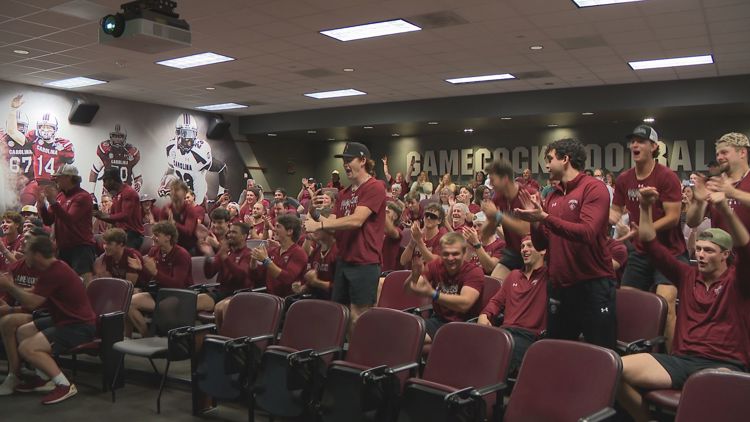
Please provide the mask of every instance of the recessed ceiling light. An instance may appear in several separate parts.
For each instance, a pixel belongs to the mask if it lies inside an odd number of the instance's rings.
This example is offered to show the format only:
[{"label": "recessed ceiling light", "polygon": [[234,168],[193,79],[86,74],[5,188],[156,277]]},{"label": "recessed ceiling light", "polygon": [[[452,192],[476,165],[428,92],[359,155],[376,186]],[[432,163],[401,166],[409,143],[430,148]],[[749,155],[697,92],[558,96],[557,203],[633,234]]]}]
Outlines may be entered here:
[{"label": "recessed ceiling light", "polygon": [[560,125],[556,124],[548,124],[547,127],[554,128],[558,127]]},{"label": "recessed ceiling light", "polygon": [[431,121],[427,123],[429,124],[427,125],[437,125],[440,123],[436,121]]},{"label": "recessed ceiling light", "polygon": [[643,0],[573,0],[575,4],[579,7],[586,7],[599,6],[613,4],[635,2],[645,1]]},{"label": "recessed ceiling light", "polygon": [[537,50],[542,50],[544,47],[541,45],[533,45],[529,47],[530,50],[539,51]]},{"label": "recessed ceiling light", "polygon": [[329,138],[326,140],[331,141],[335,141],[335,138]]},{"label": "recessed ceiling light", "polygon": [[30,51],[21,49],[15,49],[17,50],[13,50],[13,54],[14,53],[22,55],[28,55]]},{"label": "recessed ceiling light", "polygon": [[214,104],[212,105],[198,106],[194,108],[207,111],[214,111],[225,110],[245,108],[249,106],[235,103],[222,103],[220,104]]},{"label": "recessed ceiling light", "polygon": [[275,133],[268,133],[267,136],[271,137],[275,137],[278,135]]},{"label": "recessed ceiling light", "polygon": [[211,91],[215,90],[217,88],[213,87],[207,87],[204,89]]},{"label": "recessed ceiling light", "polygon": [[107,81],[105,81],[84,77],[75,77],[45,83],[42,85],[48,86],[67,89],[71,89],[107,83]]},{"label": "recessed ceiling light", "polygon": [[512,120],[512,117],[509,117],[505,116],[507,117],[502,117],[499,119],[504,120]]},{"label": "recessed ceiling light", "polygon": [[208,52],[161,61],[157,61],[156,64],[180,69],[184,69],[235,60],[234,58],[217,54],[212,52]]},{"label": "recessed ceiling light", "polygon": [[504,74],[500,74],[477,76],[467,77],[448,79],[446,81],[453,84],[457,84],[479,82],[490,81],[510,79],[516,79],[513,75],[506,73]]},{"label": "recessed ceiling light", "polygon": [[344,68],[343,71],[346,72],[353,72],[356,70],[353,68]]},{"label": "recessed ceiling light", "polygon": [[363,126],[363,129],[373,129],[373,126]]},{"label": "recessed ceiling light", "polygon": [[464,133],[473,133],[474,131],[474,129],[472,128],[466,128],[462,131],[464,131]]},{"label": "recessed ceiling light", "polygon": [[633,70],[637,70],[652,69],[670,67],[689,66],[694,65],[711,64],[713,63],[713,59],[712,55],[704,55],[702,56],[697,56],[673,58],[629,62],[629,64]]},{"label": "recessed ceiling light", "polygon": [[365,95],[367,93],[353,89],[344,89],[342,90],[327,91],[321,92],[309,93],[303,94],[306,96],[318,99],[322,99],[361,95]]},{"label": "recessed ceiling light", "polygon": [[376,37],[421,30],[421,28],[406,21],[401,19],[388,21],[373,23],[322,31],[319,33],[334,38],[341,41],[348,41]]},{"label": "recessed ceiling light", "polygon": [[394,137],[398,137],[401,135],[398,133],[392,133],[391,136]]},{"label": "recessed ceiling light", "polygon": [[651,117],[647,117],[643,119],[643,122],[648,123],[653,123],[655,122],[655,118]]},{"label": "recessed ceiling light", "polygon": [[592,112],[581,112],[582,116],[591,116],[595,114]]},{"label": "recessed ceiling light", "polygon": [[318,132],[315,130],[308,130],[307,133],[310,134],[315,134]]}]

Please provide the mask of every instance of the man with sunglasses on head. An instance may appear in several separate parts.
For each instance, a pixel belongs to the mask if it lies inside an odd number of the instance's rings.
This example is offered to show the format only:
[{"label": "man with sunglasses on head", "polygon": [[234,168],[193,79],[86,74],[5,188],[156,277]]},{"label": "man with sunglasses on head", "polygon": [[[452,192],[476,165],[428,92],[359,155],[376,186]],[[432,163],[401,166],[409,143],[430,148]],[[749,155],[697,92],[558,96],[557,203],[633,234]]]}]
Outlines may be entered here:
[{"label": "man with sunglasses on head", "polygon": [[350,142],[345,145],[343,153],[334,157],[342,159],[345,173],[351,185],[339,193],[334,209],[335,218],[319,217],[317,221],[310,216],[305,222],[305,229],[309,233],[325,229],[334,231],[340,254],[340,258],[336,266],[332,299],[337,302],[349,305],[351,312],[352,327],[363,313],[375,304],[380,273],[380,265],[384,238],[386,194],[384,185],[371,176],[374,166],[369,149],[361,143]]}]

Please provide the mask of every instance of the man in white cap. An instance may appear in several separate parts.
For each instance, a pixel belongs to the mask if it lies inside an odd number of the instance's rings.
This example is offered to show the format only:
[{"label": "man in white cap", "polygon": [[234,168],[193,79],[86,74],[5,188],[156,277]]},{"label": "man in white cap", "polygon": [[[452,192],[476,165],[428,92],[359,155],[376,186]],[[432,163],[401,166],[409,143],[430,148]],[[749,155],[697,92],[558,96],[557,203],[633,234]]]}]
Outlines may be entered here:
[{"label": "man in white cap", "polygon": [[37,195],[37,207],[44,222],[48,226],[54,224],[54,232],[60,259],[68,264],[77,274],[83,278],[85,285],[90,281],[95,257],[95,253],[92,222],[93,212],[93,203],[90,193],[84,190],[80,186],[82,180],[76,167],[70,164],[61,165],[53,176],[56,185],[47,185]]},{"label": "man in white cap", "polygon": [[344,187],[341,183],[340,180],[339,171],[337,170],[333,170],[331,174],[331,180],[326,186],[326,188],[335,188],[339,190],[340,191],[344,189]]},{"label": "man in white cap", "polygon": [[36,206],[32,205],[25,205],[21,208],[20,212],[21,216],[25,219],[32,217],[37,218],[38,218],[38,211]]}]

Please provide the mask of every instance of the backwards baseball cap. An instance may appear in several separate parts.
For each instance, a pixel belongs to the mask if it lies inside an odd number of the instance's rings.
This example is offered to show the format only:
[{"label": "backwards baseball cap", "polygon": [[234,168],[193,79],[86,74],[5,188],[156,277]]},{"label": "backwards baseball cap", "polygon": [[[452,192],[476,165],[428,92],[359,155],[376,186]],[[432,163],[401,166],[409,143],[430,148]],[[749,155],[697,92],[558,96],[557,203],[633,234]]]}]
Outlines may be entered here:
[{"label": "backwards baseball cap", "polygon": [[725,231],[721,229],[717,228],[711,228],[703,231],[699,234],[696,240],[702,240],[711,242],[719,246],[724,250],[731,250],[733,246],[733,241],[730,235]]},{"label": "backwards baseball cap", "polygon": [[338,170],[334,170],[333,169],[332,174],[336,174],[336,175],[340,174]]},{"label": "backwards baseball cap", "polygon": [[750,141],[747,136],[741,133],[731,132],[733,133],[728,133],[719,138],[716,142],[717,147],[720,144],[725,143],[737,147],[741,147],[750,148]]},{"label": "backwards baseball cap", "polygon": [[658,137],[657,133],[651,126],[645,125],[638,125],[632,132],[626,136],[626,139],[631,139],[635,137],[649,140],[655,143],[658,142]]},{"label": "backwards baseball cap", "polygon": [[370,158],[370,152],[368,148],[364,145],[360,143],[356,142],[347,142],[344,149],[343,153],[335,155],[334,158]]},{"label": "backwards baseball cap", "polygon": [[20,212],[21,214],[25,213],[29,213],[38,214],[38,211],[36,206],[32,205],[25,205],[21,208]]},{"label": "backwards baseball cap", "polygon": [[154,202],[157,200],[155,199],[150,197],[150,195],[144,193],[140,195],[140,202],[147,202],[149,201]]},{"label": "backwards baseball cap", "polygon": [[59,167],[55,173],[53,175],[54,177],[61,176],[79,176],[79,173],[77,168],[71,164],[63,164],[63,165]]}]

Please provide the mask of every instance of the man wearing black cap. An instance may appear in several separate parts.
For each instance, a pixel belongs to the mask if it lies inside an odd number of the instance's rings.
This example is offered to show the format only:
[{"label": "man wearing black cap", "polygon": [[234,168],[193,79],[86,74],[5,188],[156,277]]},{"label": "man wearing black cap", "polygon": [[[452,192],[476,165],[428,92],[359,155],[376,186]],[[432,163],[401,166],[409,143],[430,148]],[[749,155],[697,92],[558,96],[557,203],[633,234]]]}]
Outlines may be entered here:
[{"label": "man wearing black cap", "polygon": [[333,301],[350,305],[353,326],[360,315],[375,304],[376,300],[385,227],[385,212],[386,196],[385,187],[370,175],[375,165],[367,146],[354,142],[348,142],[342,154],[334,156],[343,159],[345,173],[351,184],[339,194],[334,209],[335,218],[321,217],[316,221],[309,217],[304,224],[308,234],[322,229],[333,230],[336,234],[336,243],[340,251],[339,260],[336,266],[332,296]]},{"label": "man wearing black cap", "polygon": [[[669,249],[672,255],[684,262],[688,262],[685,242],[679,225],[681,206],[681,186],[680,181],[674,172],[664,165],[657,163],[655,159],[659,155],[658,135],[652,127],[645,125],[639,125],[628,136],[634,167],[622,173],[616,179],[613,199],[610,211],[610,224],[616,224],[624,212],[628,212],[631,223],[639,224],[639,188],[654,187],[659,191],[660,195],[653,208],[654,227],[657,232],[657,241]],[[667,350],[671,350],[671,343],[676,319],[675,308],[677,290],[671,281],[655,268],[648,258],[641,240],[633,239],[635,250],[629,254],[628,263],[622,277],[622,287],[639,289],[647,291],[651,290],[652,285],[656,284],[656,293],[665,298],[668,304],[668,316],[665,331]]]},{"label": "man wearing black cap", "polygon": [[98,210],[94,212],[94,216],[99,219],[113,224],[126,232],[127,236],[126,246],[134,249],[139,250],[143,241],[144,229],[143,225],[139,194],[133,188],[122,181],[119,168],[111,167],[105,170],[102,177],[103,185],[113,198],[110,215],[108,215]]}]

